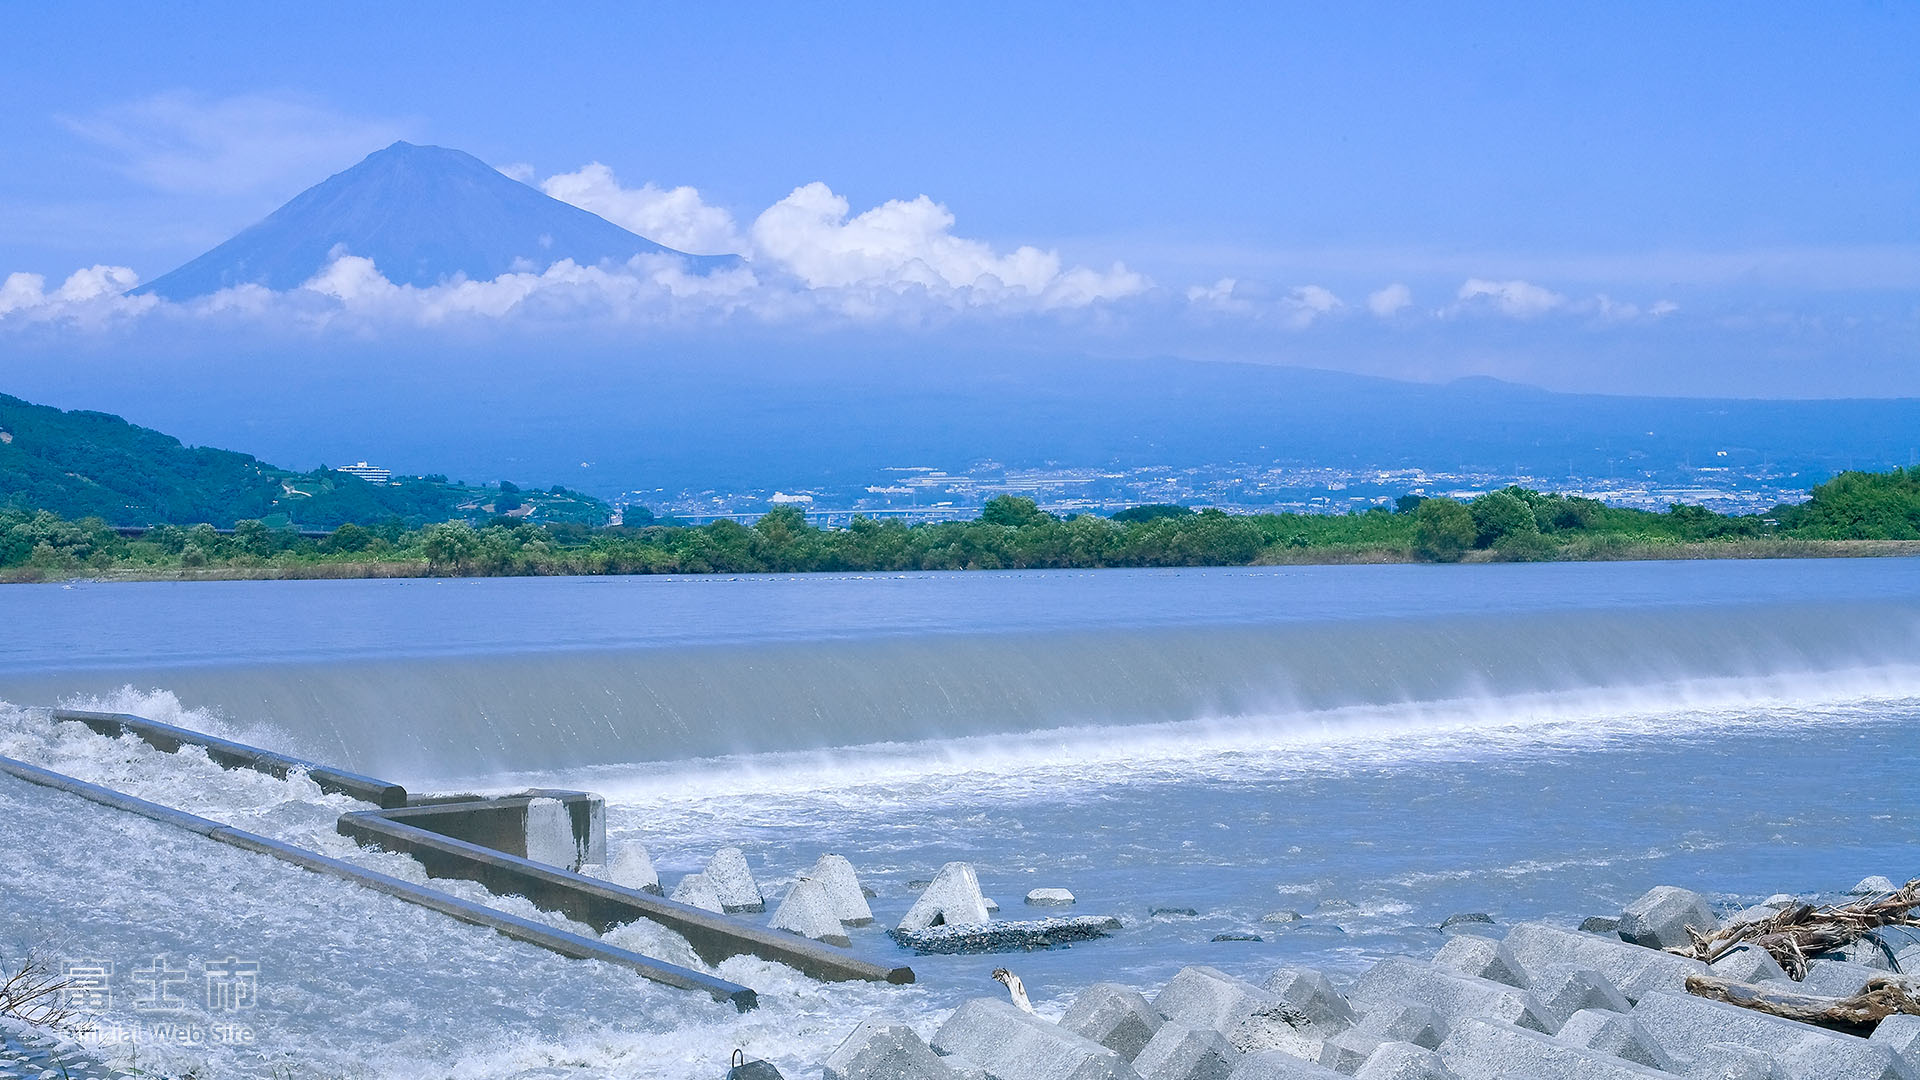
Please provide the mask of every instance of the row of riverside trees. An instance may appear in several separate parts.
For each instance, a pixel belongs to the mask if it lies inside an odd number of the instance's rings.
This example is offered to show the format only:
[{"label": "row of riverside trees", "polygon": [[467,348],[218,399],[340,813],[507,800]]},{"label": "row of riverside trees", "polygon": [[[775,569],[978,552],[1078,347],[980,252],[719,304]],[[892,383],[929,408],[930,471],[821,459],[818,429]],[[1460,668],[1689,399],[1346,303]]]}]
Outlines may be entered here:
[{"label": "row of riverside trees", "polygon": [[163,526],[125,537],[94,517],[71,522],[46,511],[0,510],[0,565],[13,579],[107,570],[335,568],[341,573],[376,572],[493,575],[785,572],[1237,565],[1290,562],[1496,559],[1516,561],[1614,557],[1719,541],[1920,540],[1920,468],[1881,473],[1844,473],[1813,489],[1808,500],[1758,515],[1724,515],[1686,504],[1655,512],[1610,506],[1594,500],[1513,487],[1465,500],[1408,496],[1395,506],[1341,514],[1236,514],[1166,505],[1141,506],[1106,517],[1086,514],[1060,518],[1012,495],[993,499],[974,520],[916,524],[857,517],[845,528],[818,529],[791,507],[775,508],[750,526],[724,519],[700,526],[641,524],[597,528],[574,523],[531,524],[503,516],[476,527],[460,520],[411,528],[399,519],[368,525],[348,523],[319,538],[243,520],[231,531]]}]

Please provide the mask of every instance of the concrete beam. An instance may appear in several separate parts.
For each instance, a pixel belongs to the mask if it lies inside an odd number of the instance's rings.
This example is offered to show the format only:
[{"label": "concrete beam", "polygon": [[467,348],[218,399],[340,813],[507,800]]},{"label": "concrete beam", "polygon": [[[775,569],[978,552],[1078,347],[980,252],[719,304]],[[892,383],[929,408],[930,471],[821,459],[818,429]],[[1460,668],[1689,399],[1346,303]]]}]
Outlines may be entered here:
[{"label": "concrete beam", "polygon": [[578,935],[572,934],[322,855],[0,755],[0,773],[196,833],[234,847],[269,855],[317,873],[326,874],[442,913],[468,924],[487,927],[505,936],[543,947],[563,955],[615,964],[660,984],[706,993],[715,1000],[731,1002],[742,1013],[757,1006],[757,994],[749,988]]},{"label": "concrete beam", "polygon": [[643,917],[683,935],[703,960],[711,964],[735,955],[752,955],[795,968],[808,976],[827,981],[870,981],[902,984],[914,982],[914,973],[907,967],[888,968],[857,958],[832,947],[530,860],[476,843],[422,828],[413,823],[415,808],[392,811],[365,811],[341,815],[336,829],[364,845],[410,855],[422,864],[429,876],[477,881],[492,892],[523,896],[545,910],[554,911],[603,932]]},{"label": "concrete beam", "polygon": [[228,768],[245,768],[284,779],[292,770],[303,770],[324,791],[346,795],[387,809],[407,805],[406,789],[395,784],[128,714],[57,709],[49,711],[53,720],[79,722],[110,738],[131,733],[164,752],[177,752],[184,745],[202,746],[211,760]]},{"label": "concrete beam", "polygon": [[589,792],[554,789],[532,789],[512,796],[412,797],[406,807],[381,811],[385,818],[516,856],[532,857],[528,847],[528,808],[534,799],[551,799],[563,804],[568,819],[575,853],[571,869],[583,863],[605,863],[606,855],[604,799]]}]

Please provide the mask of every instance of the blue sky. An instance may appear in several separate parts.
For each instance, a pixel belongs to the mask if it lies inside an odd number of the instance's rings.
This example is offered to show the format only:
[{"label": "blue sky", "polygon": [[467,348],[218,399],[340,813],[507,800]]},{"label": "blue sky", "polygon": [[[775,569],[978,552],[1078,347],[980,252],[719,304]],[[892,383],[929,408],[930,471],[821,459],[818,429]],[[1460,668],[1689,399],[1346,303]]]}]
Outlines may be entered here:
[{"label": "blue sky", "polygon": [[[506,5],[194,5],[190,11],[80,3],[15,8],[1,52],[0,276],[20,272],[11,319],[49,310],[74,270],[100,265],[149,280],[248,225],[300,190],[396,138],[459,147],[536,184],[572,176],[573,200],[725,239],[790,285],[772,301],[734,302],[702,327],[794,309],[796,294],[840,289],[799,316],[880,341],[927,334],[948,343],[1298,363],[1430,380],[1485,373],[1568,389],[1771,395],[1920,394],[1920,7],[1908,3],[1527,5],[963,6],[587,5],[551,12]],[[1025,246],[1057,260],[1032,286],[1057,296],[1077,269],[1099,280],[1084,302],[1006,305],[969,287],[935,305],[964,322],[903,308],[901,275],[865,245],[901,244],[909,257],[1002,269]],[[763,215],[815,182],[829,228],[762,232]],[[946,210],[942,219],[843,227],[888,201]],[[854,286],[886,294],[882,319],[844,296]],[[67,295],[88,300],[122,279],[109,275],[72,284]],[[674,209],[649,195],[693,187]],[[611,334],[660,333],[628,317]],[[76,315],[61,333],[103,333]]]}]

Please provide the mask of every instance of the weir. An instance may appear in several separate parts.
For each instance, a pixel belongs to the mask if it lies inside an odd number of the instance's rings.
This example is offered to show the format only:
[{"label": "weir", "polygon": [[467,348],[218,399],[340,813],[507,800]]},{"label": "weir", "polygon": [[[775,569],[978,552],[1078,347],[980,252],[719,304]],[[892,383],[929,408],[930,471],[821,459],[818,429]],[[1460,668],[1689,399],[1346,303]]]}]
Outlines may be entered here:
[{"label": "weir", "polygon": [[[366,847],[406,854],[420,862],[430,877],[471,880],[500,895],[515,895],[604,932],[642,917],[682,934],[705,963],[745,954],[780,963],[822,981],[914,982],[910,967],[883,967],[825,945],[582,875],[581,865],[605,861],[604,799],[587,792],[535,788],[514,796],[409,795],[402,786],[127,714],[54,709],[51,719],[81,723],[110,738],[130,733],[167,753],[198,745],[223,767],[248,769],[281,778],[302,770],[323,789],[372,803],[379,808],[342,814],[336,830]],[[756,1003],[751,989],[594,940],[560,931],[347,863],[10,758],[0,757],[0,771],[214,839],[365,885],[378,891],[573,957],[605,959],[663,984],[705,992],[746,1011]]]},{"label": "weir", "polygon": [[212,656],[174,665],[0,672],[0,698],[16,700],[114,699],[125,686],[165,688],[185,707],[248,717],[297,738],[302,753],[346,769],[429,778],[446,786],[510,774],[536,777],[579,769],[757,754],[827,752],[863,746],[1003,738],[1059,729],[1144,727],[1213,720],[1255,720],[1275,731],[1340,710],[1388,710],[1451,702],[1494,704],[1535,695],[1692,696],[1692,688],[1771,684],[1790,696],[1810,689],[1823,700],[1857,676],[1878,693],[1920,690],[1920,605],[1893,599],[1692,605],[1658,604],[1609,610],[1398,614],[1237,624],[1098,627],[911,635],[859,634],[788,640],[693,640],[662,645],[546,649],[503,648],[470,654],[349,653],[231,663]]}]

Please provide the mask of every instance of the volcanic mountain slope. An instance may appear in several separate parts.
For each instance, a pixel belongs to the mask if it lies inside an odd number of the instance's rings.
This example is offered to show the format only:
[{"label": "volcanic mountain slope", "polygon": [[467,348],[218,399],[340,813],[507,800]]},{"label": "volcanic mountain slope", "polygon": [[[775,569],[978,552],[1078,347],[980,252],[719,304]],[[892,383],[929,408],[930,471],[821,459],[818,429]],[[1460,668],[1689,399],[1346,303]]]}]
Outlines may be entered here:
[{"label": "volcanic mountain slope", "polygon": [[188,263],[133,291],[181,301],[243,284],[257,284],[281,292],[309,281],[341,253],[370,258],[384,276],[395,283],[428,286],[461,275],[482,281],[530,265],[541,270],[564,258],[586,265],[625,261],[639,254],[682,258],[697,273],[736,264],[735,256],[695,256],[669,249],[504,175],[477,158],[454,149],[397,142],[303,192],[258,223]]}]

